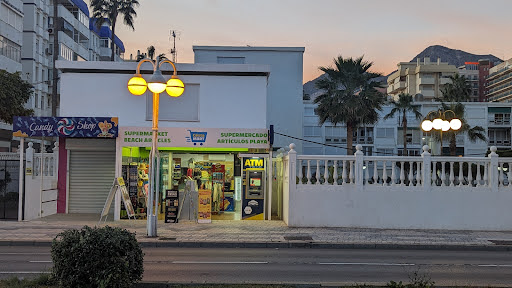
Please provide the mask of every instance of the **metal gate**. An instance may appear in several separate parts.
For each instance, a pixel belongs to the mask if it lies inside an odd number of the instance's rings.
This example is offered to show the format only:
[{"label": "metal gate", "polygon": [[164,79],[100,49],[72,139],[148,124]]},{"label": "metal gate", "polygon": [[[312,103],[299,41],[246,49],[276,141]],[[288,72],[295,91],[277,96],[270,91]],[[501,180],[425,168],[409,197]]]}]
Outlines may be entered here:
[{"label": "metal gate", "polygon": [[19,160],[0,160],[0,219],[2,220],[6,219],[13,220],[18,220],[19,194]]}]

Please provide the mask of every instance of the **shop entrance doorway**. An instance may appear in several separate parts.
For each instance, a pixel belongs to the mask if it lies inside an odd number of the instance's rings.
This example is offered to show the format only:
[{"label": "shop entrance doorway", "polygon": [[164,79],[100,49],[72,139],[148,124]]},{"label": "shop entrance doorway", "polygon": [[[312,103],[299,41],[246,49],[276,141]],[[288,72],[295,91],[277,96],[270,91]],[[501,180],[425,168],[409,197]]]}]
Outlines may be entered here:
[{"label": "shop entrance doorway", "polygon": [[0,160],[0,219],[5,220],[18,220],[19,198],[19,160]]}]

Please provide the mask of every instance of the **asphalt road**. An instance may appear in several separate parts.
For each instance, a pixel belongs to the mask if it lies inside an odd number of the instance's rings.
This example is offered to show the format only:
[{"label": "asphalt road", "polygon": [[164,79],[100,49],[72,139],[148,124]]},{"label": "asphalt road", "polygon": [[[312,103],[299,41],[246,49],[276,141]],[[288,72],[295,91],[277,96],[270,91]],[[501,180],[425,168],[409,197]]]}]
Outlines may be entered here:
[{"label": "asphalt road", "polygon": [[[476,286],[499,285],[512,285],[512,252],[401,250],[382,250],[368,249],[362,250],[332,249],[282,249],[204,248],[145,248],[145,268],[144,281],[153,282],[196,283],[290,283],[301,284],[305,283],[326,285],[363,283],[370,284],[385,283],[391,280],[407,282],[410,276],[416,271],[421,275],[428,275],[438,285],[471,285]],[[8,278],[14,276],[29,277],[50,270],[51,264],[50,247],[0,247],[0,278]]]}]

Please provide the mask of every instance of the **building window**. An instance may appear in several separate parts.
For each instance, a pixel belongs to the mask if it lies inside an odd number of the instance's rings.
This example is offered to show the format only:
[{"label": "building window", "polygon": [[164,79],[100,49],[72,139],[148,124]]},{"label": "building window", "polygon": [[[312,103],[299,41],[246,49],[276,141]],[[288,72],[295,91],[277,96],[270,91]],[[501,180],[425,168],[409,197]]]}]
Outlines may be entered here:
[{"label": "building window", "polygon": [[394,152],[394,149],[392,148],[377,148],[376,151],[377,156],[393,156]]},{"label": "building window", "polygon": [[23,17],[21,13],[22,12],[18,12],[13,9],[8,5],[7,5],[2,2],[0,2],[2,6],[0,9],[1,12],[0,19],[6,23],[13,27],[17,30],[21,32],[23,31]]},{"label": "building window", "polygon": [[307,137],[317,137],[321,136],[321,127],[317,126],[304,126],[304,136]]},{"label": "building window", "polygon": [[0,36],[0,54],[17,62],[21,62],[21,46],[10,40],[2,36]]},{"label": "building window", "polygon": [[376,132],[376,137],[379,138],[394,138],[394,128],[378,128]]},{"label": "building window", "polygon": [[107,38],[101,38],[100,41],[100,47],[107,48],[109,48],[109,39]]}]

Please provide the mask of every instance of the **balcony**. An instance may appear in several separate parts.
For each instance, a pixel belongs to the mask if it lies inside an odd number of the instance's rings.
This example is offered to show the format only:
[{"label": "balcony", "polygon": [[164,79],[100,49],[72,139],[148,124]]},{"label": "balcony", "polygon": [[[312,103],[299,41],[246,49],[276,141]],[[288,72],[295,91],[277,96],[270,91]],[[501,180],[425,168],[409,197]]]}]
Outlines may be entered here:
[{"label": "balcony", "polygon": [[427,78],[428,77],[421,77],[420,79],[419,77],[418,84],[421,85],[434,85],[435,83],[435,79],[431,77]]},{"label": "balcony", "polygon": [[451,84],[452,82],[453,81],[449,78],[444,78],[443,76],[440,80],[440,85]]},{"label": "balcony", "polygon": [[394,94],[399,92],[400,91],[405,89],[406,88],[406,84],[405,81],[400,81],[400,82],[389,85],[386,92]]}]

